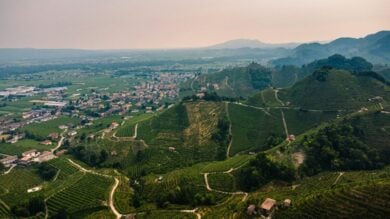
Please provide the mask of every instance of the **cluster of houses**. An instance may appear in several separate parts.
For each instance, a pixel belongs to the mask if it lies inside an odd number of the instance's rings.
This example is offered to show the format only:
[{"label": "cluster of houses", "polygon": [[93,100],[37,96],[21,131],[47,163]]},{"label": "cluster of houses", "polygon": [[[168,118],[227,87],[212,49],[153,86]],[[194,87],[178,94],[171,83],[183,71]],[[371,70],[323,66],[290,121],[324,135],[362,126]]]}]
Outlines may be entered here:
[{"label": "cluster of houses", "polygon": [[48,109],[42,108],[44,109],[31,110],[27,112],[22,113],[21,118],[20,120],[15,120],[14,118],[5,116],[1,118],[0,119],[0,134],[5,133],[12,131],[29,124],[39,122],[43,122],[51,120],[59,117],[60,113],[61,114],[59,110],[52,109]]},{"label": "cluster of houses", "polygon": [[179,96],[179,89],[178,84],[183,81],[187,80],[194,77],[194,73],[185,73],[181,74],[175,73],[158,73],[160,74],[155,74],[141,83],[127,90],[113,93],[99,91],[95,89],[91,90],[91,93],[87,94],[76,93],[71,96],[75,98],[69,103],[74,108],[71,112],[72,115],[79,114],[80,112],[85,110],[92,111],[100,116],[107,116],[116,113],[120,115],[124,115],[130,112],[136,113],[142,111],[149,113],[153,112],[154,110],[158,111],[163,109],[166,101],[173,100]]},{"label": "cluster of houses", "polygon": [[48,161],[57,157],[52,152],[48,151],[38,152],[38,151],[34,149],[22,153],[22,157],[18,158],[18,156],[8,156],[4,158],[0,159],[0,163],[2,163],[5,167],[9,167],[14,164],[27,165],[28,165],[32,162],[34,162],[39,163]]},{"label": "cluster of houses", "polygon": [[271,218],[274,212],[274,211],[278,209],[278,207],[287,208],[289,208],[291,205],[291,199],[285,199],[282,204],[278,204],[277,201],[271,198],[267,198],[260,204],[262,205],[257,206],[254,204],[250,204],[247,208],[247,213],[249,216],[256,217],[260,217]]}]

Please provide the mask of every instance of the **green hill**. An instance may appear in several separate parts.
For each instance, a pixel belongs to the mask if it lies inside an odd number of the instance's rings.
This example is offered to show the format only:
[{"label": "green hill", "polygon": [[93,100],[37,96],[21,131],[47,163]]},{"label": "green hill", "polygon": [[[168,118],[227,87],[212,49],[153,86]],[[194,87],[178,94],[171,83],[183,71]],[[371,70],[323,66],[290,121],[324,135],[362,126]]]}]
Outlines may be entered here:
[{"label": "green hill", "polygon": [[291,106],[300,107],[306,109],[335,110],[356,110],[365,107],[372,104],[367,99],[377,96],[381,96],[385,101],[389,99],[388,85],[382,81],[377,79],[376,73],[366,73],[354,74],[344,70],[340,70],[325,68],[316,71],[311,75],[300,81],[290,88],[280,91],[280,99]]},{"label": "green hill", "polygon": [[[256,63],[252,63],[245,67],[238,67],[224,70],[220,72],[216,73],[208,74],[200,76],[199,81],[202,81],[201,86],[207,87],[207,84],[209,84],[209,89],[214,89],[218,94],[222,96],[241,97],[246,97],[266,88],[270,86],[272,82],[272,70],[264,67]],[[218,86],[217,88],[213,87],[214,83]]]}]

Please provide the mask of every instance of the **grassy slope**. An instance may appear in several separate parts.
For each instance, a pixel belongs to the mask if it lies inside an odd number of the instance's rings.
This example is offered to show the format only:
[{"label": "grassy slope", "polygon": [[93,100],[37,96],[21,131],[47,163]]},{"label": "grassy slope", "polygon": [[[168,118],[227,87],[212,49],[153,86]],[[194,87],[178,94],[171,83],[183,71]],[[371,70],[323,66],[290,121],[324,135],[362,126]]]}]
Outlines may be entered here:
[{"label": "grassy slope", "polygon": [[280,102],[277,101],[275,97],[275,90],[269,88],[254,95],[248,98],[245,102],[245,104],[258,107],[279,107],[281,106]]},{"label": "grassy slope", "polygon": [[41,144],[37,141],[29,139],[23,139],[14,144],[8,143],[0,143],[0,153],[2,153],[10,155],[20,155],[24,152],[28,150],[35,149],[39,151],[49,150],[53,148],[54,148],[56,143],[54,143],[51,145],[45,145]]},{"label": "grassy slope", "polygon": [[378,95],[384,97],[385,99],[389,99],[389,93],[384,90],[384,84],[373,78],[364,76],[355,76],[346,71],[340,70],[327,70],[328,75],[326,77],[326,81],[320,81],[316,79],[317,74],[315,73],[298,82],[290,88],[280,92],[280,98],[285,102],[290,102],[291,105],[308,109],[337,110],[355,110],[360,108],[369,104],[368,99]]},{"label": "grassy slope", "polygon": [[336,112],[313,112],[301,111],[293,109],[284,109],[283,111],[285,116],[286,122],[288,126],[289,134],[293,134],[296,135],[301,134],[306,131],[322,123],[323,122],[336,118]]},{"label": "grassy slope", "polygon": [[230,154],[232,155],[242,151],[255,150],[263,150],[267,149],[266,141],[268,137],[272,133],[283,136],[284,131],[280,111],[278,110],[271,110],[269,115],[260,110],[248,107],[238,105],[234,104],[229,104],[229,113],[232,124],[232,129],[233,141]]},{"label": "grassy slope", "polygon": [[[137,139],[141,139],[145,141],[148,146],[148,150],[150,153],[149,159],[142,164],[154,169],[158,166],[157,171],[164,171],[176,167],[185,166],[197,162],[211,160],[215,158],[209,154],[215,154],[217,146],[210,138],[215,131],[218,120],[224,113],[223,103],[201,102],[190,102],[178,105],[152,118],[139,122]],[[168,147],[175,147],[176,152],[169,152]]]}]

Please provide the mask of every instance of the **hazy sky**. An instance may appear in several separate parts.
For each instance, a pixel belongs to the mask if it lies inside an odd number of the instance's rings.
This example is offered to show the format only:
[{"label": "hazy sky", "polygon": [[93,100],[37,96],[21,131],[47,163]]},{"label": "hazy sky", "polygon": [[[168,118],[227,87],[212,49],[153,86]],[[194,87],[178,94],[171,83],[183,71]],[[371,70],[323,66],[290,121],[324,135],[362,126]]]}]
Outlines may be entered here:
[{"label": "hazy sky", "polygon": [[390,30],[390,0],[0,0],[0,47],[66,48],[108,49],[141,48],[172,48],[205,46],[233,39],[242,38],[258,39],[265,42],[275,43],[288,42],[302,42],[320,40],[329,40],[342,36],[359,37],[382,30]]}]

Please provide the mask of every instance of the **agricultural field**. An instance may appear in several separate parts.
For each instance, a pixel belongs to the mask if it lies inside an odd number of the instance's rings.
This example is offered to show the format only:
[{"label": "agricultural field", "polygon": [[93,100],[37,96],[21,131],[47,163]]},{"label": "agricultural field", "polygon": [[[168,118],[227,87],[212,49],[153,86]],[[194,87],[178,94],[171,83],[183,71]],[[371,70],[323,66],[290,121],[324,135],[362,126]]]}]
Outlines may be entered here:
[{"label": "agricultural field", "polygon": [[69,163],[69,161],[64,158],[57,158],[59,159],[54,159],[50,161],[49,162],[50,165],[54,167],[59,171],[57,179],[60,180],[65,179],[69,176],[78,172],[79,170],[75,167]]},{"label": "agricultural field", "polygon": [[74,184],[57,193],[56,193],[47,200],[47,204],[49,209],[49,215],[54,215],[63,208],[69,213],[74,213],[83,209],[93,208],[101,206],[106,204],[108,199],[108,195],[109,187],[112,185],[113,181],[112,179],[108,178],[87,173],[79,180]]},{"label": "agricultural field", "polygon": [[229,112],[230,118],[232,125],[232,144],[230,152],[230,156],[244,151],[254,150],[259,151],[268,149],[271,146],[267,144],[267,140],[269,136],[273,135],[277,137],[285,138],[282,120],[280,110],[272,110],[265,112],[262,110],[244,106],[236,104],[229,104]]},{"label": "agricultural field", "polygon": [[280,102],[275,98],[275,90],[271,88],[269,88],[254,95],[248,98],[244,103],[252,106],[261,107],[278,107],[282,106]]},{"label": "agricultural field", "polygon": [[214,173],[208,175],[208,182],[211,188],[220,191],[233,192],[237,190],[236,188],[234,176],[230,174],[224,173]]},{"label": "agricultural field", "polygon": [[254,155],[237,155],[223,161],[217,161],[209,162],[203,167],[202,172],[222,172],[230,170],[232,168],[238,168],[248,163],[250,159],[254,157]]},{"label": "agricultural field", "polygon": [[329,111],[306,111],[291,109],[283,109],[284,114],[285,118],[288,128],[289,134],[293,134],[296,135],[301,134],[306,131],[313,128],[322,123],[325,122],[329,121],[336,118],[337,114],[337,112]]},{"label": "agricultural field", "polygon": [[27,193],[28,189],[41,185],[43,182],[39,176],[32,169],[20,168],[15,168],[8,174],[4,175],[0,175],[0,189],[1,193],[0,195],[0,199],[9,206],[12,206],[22,201],[28,200],[28,198],[32,196]]},{"label": "agricultural field", "polygon": [[137,115],[132,118],[129,119],[124,121],[124,124],[120,126],[117,130],[116,135],[118,137],[133,137],[135,132],[135,125],[140,122],[141,122],[150,118],[154,115],[152,114],[140,114],[142,115]]},{"label": "agricultural field", "polygon": [[130,186],[129,183],[129,179],[125,177],[121,177],[119,185],[115,193],[114,200],[114,204],[116,208],[120,212],[125,214],[126,213],[130,213],[135,211],[135,208],[131,205],[130,201],[133,195],[133,190]]},{"label": "agricultural field", "polygon": [[14,114],[18,115],[23,112],[30,110],[34,107],[41,105],[42,104],[37,103],[33,103],[29,101],[38,98],[40,98],[40,96],[36,96],[34,97],[23,97],[19,99],[21,100],[15,101],[0,100],[0,104],[5,104],[5,106],[1,106],[0,108],[0,112],[4,113],[5,114]]},{"label": "agricultural field", "polygon": [[[147,159],[142,163],[150,167],[156,165],[158,172],[170,170],[174,168],[187,166],[189,164],[193,164],[196,162],[215,160],[209,155],[216,153],[217,146],[215,142],[211,141],[211,135],[215,132],[218,119],[225,115],[224,104],[220,103],[206,102],[190,102],[180,104],[167,110],[160,114],[149,119],[142,121],[138,124],[138,130],[137,139],[145,142],[148,147],[147,152]],[[174,148],[174,151],[169,151],[170,146]]]},{"label": "agricultural field", "polygon": [[80,120],[76,118],[67,116],[62,116],[62,117],[44,122],[40,123],[34,123],[27,125],[20,129],[20,131],[28,132],[40,138],[47,138],[47,136],[51,133],[55,132],[56,133],[60,133],[63,131],[58,127],[61,125],[66,125],[71,124],[74,126],[76,126],[80,124]]},{"label": "agricultural field", "polygon": [[390,186],[388,182],[386,183],[372,183],[367,185],[357,186],[352,188],[348,187],[323,193],[309,197],[305,200],[295,203],[291,209],[278,211],[274,218],[299,217],[299,218],[306,217],[352,217],[356,218],[360,217],[367,218],[385,218],[390,213],[388,201],[390,197]]},{"label": "agricultural field", "polygon": [[77,131],[77,136],[87,135],[90,134],[94,134],[98,133],[107,128],[112,124],[110,123],[116,122],[120,125],[123,120],[123,117],[118,115],[112,115],[114,116],[110,116],[99,118],[93,121],[91,126],[87,126],[78,130]]},{"label": "agricultural field", "polygon": [[40,144],[40,142],[30,139],[23,139],[18,141],[18,142],[13,144],[9,143],[0,143],[0,153],[6,154],[9,155],[20,155],[24,152],[33,149],[37,149],[35,150],[42,151],[49,150],[55,147],[55,143],[52,145],[46,145]]},{"label": "agricultural field", "polygon": [[159,210],[160,211],[155,211],[137,214],[137,218],[142,219],[154,218],[165,219],[196,219],[196,215],[195,215],[191,213],[184,213],[177,211],[178,212],[174,212],[170,210],[169,211]]}]

